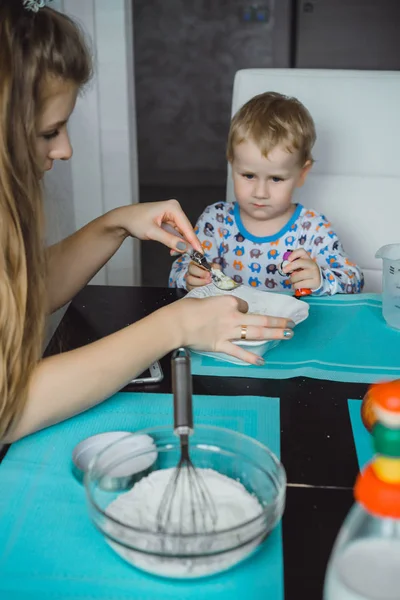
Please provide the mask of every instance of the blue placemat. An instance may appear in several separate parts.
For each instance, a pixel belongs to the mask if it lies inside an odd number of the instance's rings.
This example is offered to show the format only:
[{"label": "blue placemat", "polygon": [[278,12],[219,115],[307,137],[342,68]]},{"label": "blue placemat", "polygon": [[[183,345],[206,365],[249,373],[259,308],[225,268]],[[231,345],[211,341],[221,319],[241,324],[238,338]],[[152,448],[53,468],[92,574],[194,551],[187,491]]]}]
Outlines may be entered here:
[{"label": "blue placemat", "polygon": [[361,415],[361,400],[350,400],[348,402],[348,406],[352,428],[359,466],[360,470],[372,459],[373,455],[372,436],[366,429],[362,422]]},{"label": "blue placemat", "polygon": [[400,364],[398,358],[400,351],[400,332],[388,327],[382,317],[382,308],[380,296],[375,294],[363,294],[359,295],[309,298],[310,311],[308,319],[296,327],[294,339],[281,343],[265,355],[266,364],[262,367],[237,365],[192,353],[192,370],[195,375],[204,375],[265,378],[285,378],[301,376],[339,381],[372,383],[383,379],[400,377]]},{"label": "blue placemat", "polygon": [[[101,405],[68,421],[33,435],[13,445],[0,466],[0,600],[175,600],[179,599],[208,600],[216,598],[228,600],[245,597],[255,600],[283,600],[283,565],[281,528],[277,527],[271,535],[262,550],[238,567],[218,576],[190,583],[166,581],[148,576],[132,568],[114,554],[88,519],[83,488],[73,479],[70,469],[71,454],[74,446],[82,439],[102,431],[119,430],[133,431],[158,424],[172,424],[172,397],[164,394],[120,393]],[[279,399],[259,397],[194,396],[195,422],[222,426],[250,435],[267,445],[275,454],[280,455],[280,430]]]}]

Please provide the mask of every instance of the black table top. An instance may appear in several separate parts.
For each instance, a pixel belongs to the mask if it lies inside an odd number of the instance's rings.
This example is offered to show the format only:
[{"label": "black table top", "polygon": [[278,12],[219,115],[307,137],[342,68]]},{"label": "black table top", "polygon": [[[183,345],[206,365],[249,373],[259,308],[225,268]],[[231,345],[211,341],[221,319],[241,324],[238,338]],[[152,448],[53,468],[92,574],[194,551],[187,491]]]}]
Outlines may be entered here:
[{"label": "black table top", "polygon": [[[202,395],[254,395],[280,398],[281,440],[281,459],[286,469],[288,481],[286,509],[283,520],[283,539],[286,600],[321,600],[324,574],[334,540],[345,517],[353,502],[352,489],[358,470],[358,465],[347,405],[348,398],[362,398],[366,391],[366,384],[340,383],[299,377],[281,380],[200,376],[193,376],[193,392]],[[158,288],[86,286],[72,302],[46,352],[47,355],[79,347],[102,337],[138,320],[162,306],[182,296],[182,291]],[[125,390],[171,393],[170,357],[166,356],[161,362],[165,377],[161,383],[144,386],[128,386]]]}]

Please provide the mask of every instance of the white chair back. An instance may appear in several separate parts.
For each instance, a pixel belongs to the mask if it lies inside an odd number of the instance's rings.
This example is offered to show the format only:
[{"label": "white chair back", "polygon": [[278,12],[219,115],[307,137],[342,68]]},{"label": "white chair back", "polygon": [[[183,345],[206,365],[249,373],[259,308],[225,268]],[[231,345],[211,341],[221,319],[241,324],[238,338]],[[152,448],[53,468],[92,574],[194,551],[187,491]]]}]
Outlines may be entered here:
[{"label": "white chair back", "polygon": [[[381,290],[381,261],[375,258],[375,251],[385,244],[400,242],[400,72],[297,69],[247,69],[236,72],[233,91],[232,115],[250,98],[265,91],[274,91],[298,98],[309,110],[316,124],[317,140],[313,153],[316,162],[304,186],[295,193],[297,201],[324,214],[332,223],[350,257],[362,267],[365,277],[365,292]],[[228,172],[227,200],[231,202],[234,198],[231,178]]]}]

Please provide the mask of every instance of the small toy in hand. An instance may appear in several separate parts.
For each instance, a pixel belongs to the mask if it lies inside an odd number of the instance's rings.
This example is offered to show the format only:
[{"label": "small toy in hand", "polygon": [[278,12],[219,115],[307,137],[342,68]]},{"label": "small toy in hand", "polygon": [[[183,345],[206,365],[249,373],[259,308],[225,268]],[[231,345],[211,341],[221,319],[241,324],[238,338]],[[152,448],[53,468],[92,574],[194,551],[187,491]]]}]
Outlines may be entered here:
[{"label": "small toy in hand", "polygon": [[[290,263],[289,258],[293,251],[291,250],[287,250],[283,255],[283,261],[280,265],[278,269],[279,273],[283,276],[287,276],[287,275],[283,270],[286,265]],[[302,288],[295,290],[294,296],[298,298],[310,295],[312,294],[311,290],[306,288]]]}]

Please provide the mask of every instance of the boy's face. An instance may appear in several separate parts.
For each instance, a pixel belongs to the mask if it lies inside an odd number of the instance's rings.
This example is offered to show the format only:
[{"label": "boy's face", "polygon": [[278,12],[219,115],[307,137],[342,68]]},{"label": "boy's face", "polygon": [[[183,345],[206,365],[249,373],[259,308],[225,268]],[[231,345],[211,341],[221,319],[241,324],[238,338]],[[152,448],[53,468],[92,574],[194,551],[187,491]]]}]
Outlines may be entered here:
[{"label": "boy's face", "polygon": [[311,166],[310,160],[303,167],[299,163],[299,152],[295,150],[291,153],[287,151],[284,144],[279,145],[269,152],[268,158],[264,157],[256,144],[250,139],[237,145],[234,150],[234,158],[231,166],[236,199],[241,209],[246,215],[248,219],[256,221],[266,221],[285,216],[286,212],[290,216],[292,209],[292,196],[296,187],[301,187]]}]

